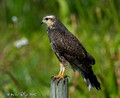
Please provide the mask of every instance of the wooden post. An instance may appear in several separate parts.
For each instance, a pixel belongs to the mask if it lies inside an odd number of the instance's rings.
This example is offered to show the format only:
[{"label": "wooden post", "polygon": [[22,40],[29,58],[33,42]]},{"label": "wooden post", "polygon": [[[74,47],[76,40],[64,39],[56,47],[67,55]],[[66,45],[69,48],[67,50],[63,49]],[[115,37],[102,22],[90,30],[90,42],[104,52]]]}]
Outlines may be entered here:
[{"label": "wooden post", "polygon": [[67,77],[63,80],[62,78],[58,83],[58,79],[51,78],[51,93],[50,98],[68,98],[68,78]]}]

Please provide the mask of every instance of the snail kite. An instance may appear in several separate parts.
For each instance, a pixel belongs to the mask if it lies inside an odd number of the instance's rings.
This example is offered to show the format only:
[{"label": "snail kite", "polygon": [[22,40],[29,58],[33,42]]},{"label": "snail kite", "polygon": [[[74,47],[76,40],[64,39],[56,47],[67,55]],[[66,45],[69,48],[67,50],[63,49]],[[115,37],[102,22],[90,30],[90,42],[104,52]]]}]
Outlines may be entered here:
[{"label": "snail kite", "polygon": [[95,60],[85,49],[78,39],[64,26],[58,18],[57,16],[53,15],[48,15],[44,17],[41,23],[41,24],[43,23],[47,24],[47,33],[50,40],[51,47],[53,51],[58,58],[60,63],[60,71],[58,75],[53,77],[56,78],[59,80],[62,79],[60,78],[64,79],[64,76],[63,76],[65,69],[68,65],[70,62],[71,68],[75,71],[79,71],[84,79],[85,82],[89,90],[93,87],[94,87],[98,90],[101,89],[100,86],[100,84],[97,79],[95,75],[92,70],[92,65],[96,64],[95,63]]}]

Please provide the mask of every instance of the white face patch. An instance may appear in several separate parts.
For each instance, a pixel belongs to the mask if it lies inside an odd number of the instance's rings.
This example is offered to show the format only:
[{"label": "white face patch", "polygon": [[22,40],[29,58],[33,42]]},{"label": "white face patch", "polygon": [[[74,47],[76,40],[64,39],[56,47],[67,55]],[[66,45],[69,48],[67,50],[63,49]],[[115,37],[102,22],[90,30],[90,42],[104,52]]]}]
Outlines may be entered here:
[{"label": "white face patch", "polygon": [[54,18],[56,16],[50,15],[48,16],[45,17],[47,18]]},{"label": "white face patch", "polygon": [[52,26],[54,23],[55,16],[53,15],[48,15],[43,18],[43,23],[48,24],[46,25],[50,28],[52,28]]},{"label": "white face patch", "polygon": [[47,16],[46,16],[42,19],[48,18],[49,19],[50,18],[51,19],[56,17],[53,15],[49,15]]}]

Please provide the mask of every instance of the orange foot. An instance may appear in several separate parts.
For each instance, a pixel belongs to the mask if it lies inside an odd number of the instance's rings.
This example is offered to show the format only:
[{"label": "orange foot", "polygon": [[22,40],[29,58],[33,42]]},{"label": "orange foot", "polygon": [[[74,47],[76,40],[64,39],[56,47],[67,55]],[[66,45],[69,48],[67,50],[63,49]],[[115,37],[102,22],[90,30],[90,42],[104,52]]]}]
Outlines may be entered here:
[{"label": "orange foot", "polygon": [[56,76],[54,76],[54,78],[58,79],[59,82],[62,78],[64,80],[65,77],[62,75],[60,74]]}]

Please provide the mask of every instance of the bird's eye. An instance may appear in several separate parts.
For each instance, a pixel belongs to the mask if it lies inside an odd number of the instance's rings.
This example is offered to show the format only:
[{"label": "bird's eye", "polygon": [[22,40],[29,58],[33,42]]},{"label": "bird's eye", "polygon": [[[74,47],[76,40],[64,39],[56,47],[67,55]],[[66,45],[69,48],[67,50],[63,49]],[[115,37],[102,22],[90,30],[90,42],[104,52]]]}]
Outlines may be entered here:
[{"label": "bird's eye", "polygon": [[45,19],[48,20],[48,18]]}]

